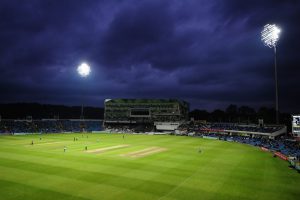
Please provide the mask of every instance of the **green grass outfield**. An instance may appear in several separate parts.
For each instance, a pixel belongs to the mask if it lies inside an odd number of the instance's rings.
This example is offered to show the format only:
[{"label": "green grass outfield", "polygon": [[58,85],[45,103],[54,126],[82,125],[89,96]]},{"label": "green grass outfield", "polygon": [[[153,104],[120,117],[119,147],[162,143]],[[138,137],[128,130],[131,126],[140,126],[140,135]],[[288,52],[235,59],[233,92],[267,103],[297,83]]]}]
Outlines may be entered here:
[{"label": "green grass outfield", "polygon": [[[163,135],[125,135],[124,140],[121,134],[83,134],[56,134],[47,135],[0,136],[0,200],[15,199],[45,200],[49,199],[62,200],[72,199],[76,200],[93,199],[162,199],[166,200],[177,199],[227,199],[232,200],[239,199],[284,200],[300,198],[300,174],[288,168],[288,163],[277,158],[273,158],[270,153],[262,151],[258,148],[243,144],[189,137]],[[162,148],[162,151],[158,151],[147,154],[151,147]],[[89,147],[88,151],[98,149],[98,152],[85,152],[85,146]],[[73,141],[76,136],[79,141]],[[33,139],[35,145],[30,145]],[[120,145],[127,145],[119,149]],[[66,145],[67,151],[63,152]],[[134,157],[137,153],[140,157]],[[202,152],[198,153],[200,147]]]}]

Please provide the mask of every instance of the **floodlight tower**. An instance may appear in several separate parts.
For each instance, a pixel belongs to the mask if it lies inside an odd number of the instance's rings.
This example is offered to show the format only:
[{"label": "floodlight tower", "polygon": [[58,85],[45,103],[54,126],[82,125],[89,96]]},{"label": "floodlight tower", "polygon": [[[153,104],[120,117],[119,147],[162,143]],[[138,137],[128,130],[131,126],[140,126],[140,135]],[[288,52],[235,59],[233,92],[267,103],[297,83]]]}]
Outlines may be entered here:
[{"label": "floodlight tower", "polygon": [[[88,77],[89,73],[90,75],[91,70],[89,65],[85,63],[83,63],[77,67],[77,71],[80,76],[84,78]],[[81,114],[80,118],[83,119],[84,119],[84,115],[83,110],[84,107],[82,102],[81,109]]]},{"label": "floodlight tower", "polygon": [[261,33],[261,39],[265,45],[271,48],[274,48],[274,61],[275,61],[274,65],[274,69],[275,73],[274,72],[275,80],[275,102],[276,108],[275,106],[276,112],[276,124],[280,123],[279,122],[279,118],[278,99],[278,87],[277,72],[277,68],[276,49],[276,45],[279,39],[279,33],[282,31],[274,24],[266,24],[263,29]]}]

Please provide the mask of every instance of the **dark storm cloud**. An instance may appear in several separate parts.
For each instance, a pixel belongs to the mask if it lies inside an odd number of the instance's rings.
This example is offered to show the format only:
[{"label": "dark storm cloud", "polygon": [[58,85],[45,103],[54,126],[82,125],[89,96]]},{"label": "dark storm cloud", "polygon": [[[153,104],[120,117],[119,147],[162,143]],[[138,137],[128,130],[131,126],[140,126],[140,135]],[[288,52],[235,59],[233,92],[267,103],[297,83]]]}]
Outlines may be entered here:
[{"label": "dark storm cloud", "polygon": [[[260,39],[260,31],[265,23],[277,23],[283,30],[278,46],[278,66],[280,97],[280,108],[285,111],[300,112],[297,100],[300,88],[296,86],[299,78],[299,36],[300,1],[275,1],[203,0],[175,1],[144,0],[114,1],[71,0],[53,1],[48,0],[12,1],[5,0],[0,2],[0,43],[0,93],[2,102],[31,101],[65,104],[79,104],[83,101],[91,105],[101,106],[104,98],[180,98],[191,102],[192,107],[213,109],[218,107],[222,108],[232,103],[254,106],[272,106],[274,97],[273,60],[273,51],[263,45]],[[76,74],[76,66],[84,61],[90,64],[93,72],[90,77],[83,79]]]},{"label": "dark storm cloud", "polygon": [[116,15],[110,25],[103,39],[103,51],[104,55],[103,60],[104,64],[120,66],[127,66],[136,63],[144,62],[143,54],[147,54],[147,50],[152,48],[152,47],[160,44],[166,40],[173,32],[173,21],[171,16],[169,13],[167,5],[163,1],[160,3],[148,3],[139,5],[134,7],[125,8],[118,13]]}]

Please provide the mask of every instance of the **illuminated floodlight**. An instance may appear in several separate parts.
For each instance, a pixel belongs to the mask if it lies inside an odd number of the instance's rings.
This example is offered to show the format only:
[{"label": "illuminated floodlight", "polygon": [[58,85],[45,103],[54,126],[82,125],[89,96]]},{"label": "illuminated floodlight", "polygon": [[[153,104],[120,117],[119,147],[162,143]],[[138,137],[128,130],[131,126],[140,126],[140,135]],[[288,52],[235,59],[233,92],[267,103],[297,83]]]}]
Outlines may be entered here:
[{"label": "illuminated floodlight", "polygon": [[261,33],[261,39],[265,45],[269,47],[274,49],[274,68],[275,86],[275,101],[276,119],[276,124],[280,123],[279,122],[279,116],[278,97],[278,88],[277,69],[277,62],[276,49],[276,45],[279,39],[279,33],[282,31],[274,24],[266,24],[263,29]]},{"label": "illuminated floodlight", "polygon": [[91,70],[89,65],[85,63],[82,63],[79,67],[78,65],[77,71],[80,76],[85,77],[86,77],[90,74]]},{"label": "illuminated floodlight", "polygon": [[277,42],[278,42],[279,38],[279,33],[282,31],[274,24],[266,24],[263,29],[261,33],[261,39],[264,43],[267,46],[271,48],[275,47]]}]

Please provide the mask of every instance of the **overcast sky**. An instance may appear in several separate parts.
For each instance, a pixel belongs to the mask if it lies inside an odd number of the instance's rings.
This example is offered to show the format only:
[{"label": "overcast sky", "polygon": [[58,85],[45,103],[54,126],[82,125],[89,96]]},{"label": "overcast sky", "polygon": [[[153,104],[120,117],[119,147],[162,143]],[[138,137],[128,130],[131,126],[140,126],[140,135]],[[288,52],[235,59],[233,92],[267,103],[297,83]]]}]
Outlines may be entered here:
[{"label": "overcast sky", "polygon": [[[223,109],[230,104],[247,105],[256,108],[263,106],[274,106],[275,87],[274,78],[274,51],[261,42],[260,33],[266,23],[275,23],[282,29],[277,48],[279,91],[279,110],[287,112],[300,113],[300,41],[300,0],[256,0],[250,1],[228,0],[107,0],[0,0],[0,103],[23,102],[33,102],[72,105],[86,105],[102,107],[104,98],[178,98],[190,102],[192,108],[212,110],[219,108]],[[75,68],[83,62],[89,63],[92,73],[88,78],[79,77]]]}]

